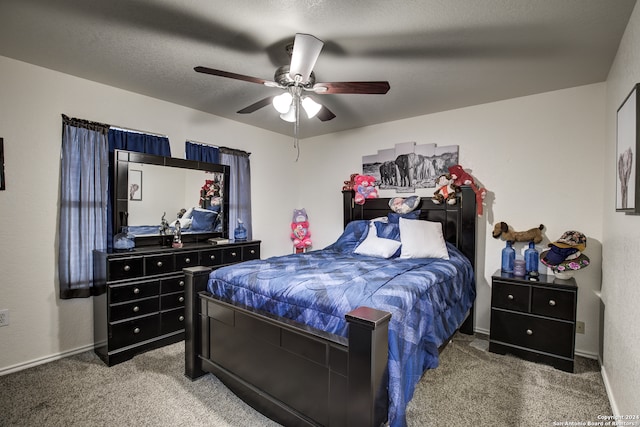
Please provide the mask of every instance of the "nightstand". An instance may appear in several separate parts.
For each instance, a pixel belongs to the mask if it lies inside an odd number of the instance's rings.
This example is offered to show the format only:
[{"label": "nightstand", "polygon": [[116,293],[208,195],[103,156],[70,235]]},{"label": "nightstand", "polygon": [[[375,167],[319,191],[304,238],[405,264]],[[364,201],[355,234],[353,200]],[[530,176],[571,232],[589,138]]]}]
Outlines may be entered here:
[{"label": "nightstand", "polygon": [[528,277],[520,277],[498,271],[492,277],[491,317],[489,350],[495,353],[504,354],[509,353],[530,361],[545,363],[564,371],[573,372],[574,366],[577,296],[577,286],[574,279],[560,280],[551,275],[540,275],[537,281],[530,281]]}]

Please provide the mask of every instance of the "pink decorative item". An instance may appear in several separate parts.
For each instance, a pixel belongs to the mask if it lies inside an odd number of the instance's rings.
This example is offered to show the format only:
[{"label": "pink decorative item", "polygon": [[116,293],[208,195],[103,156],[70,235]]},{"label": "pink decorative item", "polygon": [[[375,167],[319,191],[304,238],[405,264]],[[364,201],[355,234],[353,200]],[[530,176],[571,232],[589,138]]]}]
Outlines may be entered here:
[{"label": "pink decorative item", "polygon": [[291,238],[296,249],[306,249],[312,245],[311,238],[310,240],[311,234],[309,230],[309,225],[308,218],[305,208],[300,209],[294,209],[293,213],[293,217],[291,225]]}]

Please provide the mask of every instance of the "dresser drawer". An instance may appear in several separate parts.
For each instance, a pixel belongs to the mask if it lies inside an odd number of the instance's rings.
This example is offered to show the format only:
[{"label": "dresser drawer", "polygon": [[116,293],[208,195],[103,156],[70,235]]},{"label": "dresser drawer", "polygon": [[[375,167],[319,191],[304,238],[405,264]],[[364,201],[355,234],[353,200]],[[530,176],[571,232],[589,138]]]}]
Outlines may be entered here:
[{"label": "dresser drawer", "polygon": [[491,341],[497,341],[516,346],[548,353],[573,359],[574,327],[573,323],[513,313],[494,309],[491,313],[491,322],[490,337]]},{"label": "dresser drawer", "polygon": [[494,281],[492,284],[492,299],[491,303],[492,307],[502,308],[516,311],[529,312],[530,296],[531,287],[526,285],[511,284],[506,282]]},{"label": "dresser drawer", "polygon": [[110,321],[114,322],[138,316],[145,315],[159,311],[159,301],[158,297],[153,297],[130,302],[117,304],[109,306],[110,314]]},{"label": "dresser drawer", "polygon": [[145,275],[153,275],[170,273],[175,271],[174,257],[173,254],[163,254],[161,255],[148,256],[144,257]]},{"label": "dresser drawer", "polygon": [[184,323],[185,319],[184,314],[184,308],[175,309],[161,313],[161,333],[166,334],[180,330],[186,328]]},{"label": "dresser drawer", "polygon": [[159,332],[159,327],[160,313],[148,316],[137,318],[131,320],[115,323],[110,325],[110,335],[109,346],[110,350],[120,348],[156,337]]},{"label": "dresser drawer", "polygon": [[167,279],[163,279],[159,282],[161,282],[161,288],[160,293],[165,294],[184,291],[185,281],[184,275],[181,275],[178,277]]},{"label": "dresser drawer", "polygon": [[196,266],[199,265],[199,254],[196,250],[192,252],[177,252],[175,255],[175,271],[181,271],[183,268]]},{"label": "dresser drawer", "polygon": [[107,270],[107,281],[113,281],[134,278],[143,276],[144,273],[143,268],[143,257],[132,257],[130,258],[120,258],[109,260]]},{"label": "dresser drawer", "polygon": [[160,282],[156,279],[155,281],[151,281],[132,284],[118,285],[109,285],[109,303],[111,304],[130,301],[159,295]]},{"label": "dresser drawer", "polygon": [[199,265],[206,266],[216,266],[222,264],[222,249],[211,249],[207,250],[200,251],[200,258]]},{"label": "dresser drawer", "polygon": [[179,292],[172,294],[166,295],[162,295],[160,299],[161,299],[161,310],[167,310],[179,307],[183,307],[185,299],[183,292]]},{"label": "dresser drawer", "polygon": [[260,258],[260,245],[255,244],[257,245],[251,245],[242,247],[242,261],[246,261]]},{"label": "dresser drawer", "polygon": [[222,262],[225,264],[237,263],[242,261],[242,247],[232,247],[230,248],[226,248],[222,249]]},{"label": "dresser drawer", "polygon": [[531,313],[562,319],[569,320],[574,320],[576,292],[557,289],[550,289],[534,287],[532,290],[532,302]]}]

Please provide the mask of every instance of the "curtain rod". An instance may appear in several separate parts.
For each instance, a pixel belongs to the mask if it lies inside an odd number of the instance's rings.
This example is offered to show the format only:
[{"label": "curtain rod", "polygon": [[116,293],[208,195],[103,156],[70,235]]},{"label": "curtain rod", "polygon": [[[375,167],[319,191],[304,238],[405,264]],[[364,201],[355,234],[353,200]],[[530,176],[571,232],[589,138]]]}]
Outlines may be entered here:
[{"label": "curtain rod", "polygon": [[166,138],[169,136],[161,134],[148,131],[145,131],[128,128],[123,127],[119,126],[113,126],[113,125],[109,128],[116,130],[135,133],[145,134]]}]

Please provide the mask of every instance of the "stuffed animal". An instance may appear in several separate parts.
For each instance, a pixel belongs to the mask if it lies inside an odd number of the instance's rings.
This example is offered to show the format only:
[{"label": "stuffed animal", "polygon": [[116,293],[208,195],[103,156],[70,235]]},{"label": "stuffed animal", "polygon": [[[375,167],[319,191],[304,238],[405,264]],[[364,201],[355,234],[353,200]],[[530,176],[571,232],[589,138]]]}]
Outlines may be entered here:
[{"label": "stuffed animal", "polygon": [[492,235],[495,239],[502,237],[502,240],[516,242],[527,242],[532,241],[537,244],[543,240],[542,231],[544,229],[544,225],[540,223],[539,227],[520,232],[513,230],[506,222],[499,222],[495,224]]},{"label": "stuffed animal", "polygon": [[473,177],[463,169],[461,165],[457,164],[450,167],[448,169],[449,172],[454,181],[454,185],[459,186],[466,185],[470,185],[476,196],[477,215],[480,216],[483,214],[483,201],[488,191],[484,188],[480,188],[476,185]]},{"label": "stuffed animal", "polygon": [[300,209],[294,209],[293,213],[293,217],[291,225],[291,231],[292,229],[291,237],[294,247],[298,249],[302,249],[310,247],[312,243],[310,238],[311,234],[309,230],[309,225],[308,218],[305,208]]},{"label": "stuffed animal", "polygon": [[454,181],[449,174],[443,174],[438,177],[436,181],[436,185],[437,189],[434,193],[434,196],[432,197],[432,201],[437,204],[446,203],[452,205],[456,203],[456,194],[459,188],[453,184]]},{"label": "stuffed animal", "polygon": [[354,186],[355,194],[355,203],[360,205],[364,204],[366,199],[374,198],[378,198],[378,193],[374,185],[375,185],[376,178],[374,176],[366,175],[357,175],[354,180],[355,188]]}]

